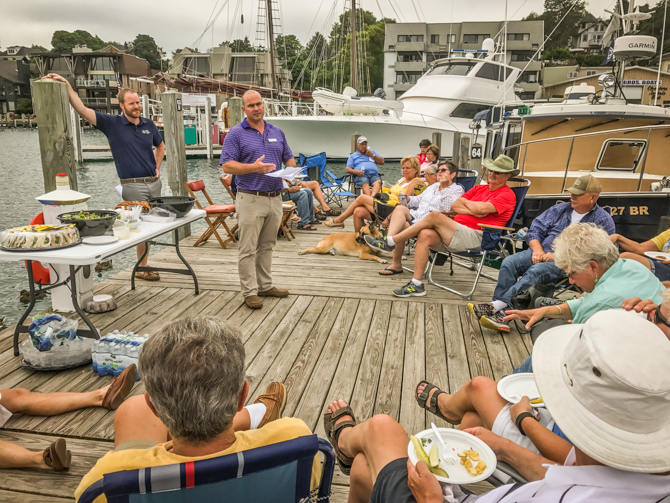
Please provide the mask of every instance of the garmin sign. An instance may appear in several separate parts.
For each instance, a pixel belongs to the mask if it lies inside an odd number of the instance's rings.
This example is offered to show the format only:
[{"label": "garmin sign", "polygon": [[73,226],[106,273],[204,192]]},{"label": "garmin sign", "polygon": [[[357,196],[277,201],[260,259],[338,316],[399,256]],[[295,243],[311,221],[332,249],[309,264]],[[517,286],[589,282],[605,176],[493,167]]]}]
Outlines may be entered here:
[{"label": "garmin sign", "polygon": [[615,40],[613,49],[614,57],[619,60],[623,59],[650,58],[655,55],[657,48],[657,39],[651,36],[637,35],[630,35],[620,37]]}]

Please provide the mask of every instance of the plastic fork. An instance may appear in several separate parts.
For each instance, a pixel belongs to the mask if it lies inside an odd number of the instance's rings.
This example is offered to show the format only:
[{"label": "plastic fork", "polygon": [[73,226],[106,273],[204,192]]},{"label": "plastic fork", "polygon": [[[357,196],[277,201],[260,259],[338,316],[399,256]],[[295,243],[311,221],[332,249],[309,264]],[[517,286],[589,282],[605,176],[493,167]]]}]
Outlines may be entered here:
[{"label": "plastic fork", "polygon": [[447,446],[442,437],[438,429],[435,424],[431,422],[431,427],[440,444],[442,445],[442,458],[446,463],[451,464],[456,464],[458,461],[455,454],[449,453]]}]

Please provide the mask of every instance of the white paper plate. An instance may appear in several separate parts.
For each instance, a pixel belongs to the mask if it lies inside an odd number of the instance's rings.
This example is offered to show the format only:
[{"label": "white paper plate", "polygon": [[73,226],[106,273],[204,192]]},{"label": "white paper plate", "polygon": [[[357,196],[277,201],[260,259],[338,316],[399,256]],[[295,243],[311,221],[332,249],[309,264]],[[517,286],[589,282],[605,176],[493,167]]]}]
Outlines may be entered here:
[{"label": "white paper plate", "polygon": [[655,260],[661,261],[665,261],[670,260],[670,253],[658,252],[648,251],[644,251],[644,255]]},{"label": "white paper plate", "polygon": [[82,240],[83,243],[91,245],[105,245],[113,243],[119,240],[114,236],[103,235],[101,236],[96,236],[84,237]]},{"label": "white paper plate", "polygon": [[[491,448],[482,441],[474,436],[456,429],[446,428],[437,428],[448,448],[452,449],[452,452],[457,460],[454,464],[448,464],[441,458],[442,447],[431,428],[414,435],[420,439],[425,438],[431,441],[423,448],[429,453],[434,442],[440,453],[440,467],[450,474],[448,478],[434,475],[439,481],[454,484],[468,484],[478,482],[489,478],[496,468],[496,458]],[[460,464],[460,459],[456,453],[471,449],[479,453],[480,457],[488,467],[480,476],[473,476],[468,473],[464,466]],[[413,464],[418,463],[418,457],[411,441],[408,446],[408,455]]]},{"label": "white paper plate", "polygon": [[[504,399],[511,403],[516,403],[520,401],[523,396],[527,396],[532,401],[540,396],[532,373],[518,373],[509,375],[500,380],[497,385],[497,391]],[[545,403],[541,402],[536,404],[530,404],[535,408],[543,408]]]}]

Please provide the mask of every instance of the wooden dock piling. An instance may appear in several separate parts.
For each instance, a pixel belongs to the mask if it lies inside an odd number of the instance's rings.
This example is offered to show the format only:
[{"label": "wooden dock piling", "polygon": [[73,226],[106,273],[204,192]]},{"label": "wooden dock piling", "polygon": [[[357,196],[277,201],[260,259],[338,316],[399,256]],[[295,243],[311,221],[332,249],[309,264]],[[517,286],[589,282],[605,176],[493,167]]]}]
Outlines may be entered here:
[{"label": "wooden dock piling", "polygon": [[37,116],[39,142],[44,180],[45,192],[56,190],[56,173],[67,173],[72,190],[78,189],[75,156],[68,92],[66,84],[49,79],[45,80],[38,80],[33,83],[33,99],[34,109]]},{"label": "wooden dock piling", "polygon": [[241,123],[244,117],[243,113],[241,109],[243,102],[240,97],[230,97],[228,103],[229,103],[230,117],[230,122],[229,127],[231,128],[240,123]]}]

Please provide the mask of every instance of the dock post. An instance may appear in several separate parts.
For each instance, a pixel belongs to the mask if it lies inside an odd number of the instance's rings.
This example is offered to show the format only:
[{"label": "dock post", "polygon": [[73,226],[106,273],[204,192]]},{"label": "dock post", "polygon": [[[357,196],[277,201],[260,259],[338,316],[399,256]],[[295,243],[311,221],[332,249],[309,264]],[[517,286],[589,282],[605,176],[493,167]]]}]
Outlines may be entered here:
[{"label": "dock post", "polygon": [[[188,196],[184,184],[187,180],[184,127],[181,93],[174,91],[168,91],[161,94],[164,128],[164,136],[166,152],[167,178],[163,177],[167,182],[174,196]],[[179,239],[190,236],[190,225],[185,225],[179,229]]]},{"label": "dock post", "polygon": [[433,132],[432,137],[432,144],[437,146],[440,150],[441,155],[442,153],[442,133],[438,132]]},{"label": "dock post", "polygon": [[351,139],[350,152],[356,152],[357,148],[357,141],[360,136],[361,136],[358,132],[354,132],[351,136]]},{"label": "dock post", "polygon": [[75,161],[80,164],[84,162],[83,153],[81,135],[82,134],[81,127],[81,120],[79,115],[75,112],[74,108],[70,107],[70,112],[72,127],[74,147]]},{"label": "dock post", "polygon": [[206,97],[205,116],[205,131],[207,151],[207,158],[212,160],[213,156],[212,133],[211,101],[212,98]]},{"label": "dock post", "polygon": [[69,176],[71,189],[78,190],[74,147],[67,84],[50,79],[44,80],[38,80],[33,83],[33,100],[34,110],[37,117],[38,132],[45,192],[50,192],[56,189],[56,174],[63,172]]},{"label": "dock post", "polygon": [[453,135],[452,156],[452,160],[456,165],[456,166],[460,167],[460,154],[461,136],[461,132],[454,132]]},{"label": "dock post", "polygon": [[242,122],[243,118],[243,114],[241,108],[243,103],[241,97],[230,97],[228,101],[230,114],[229,121],[229,128],[231,128],[238,124]]},{"label": "dock post", "polygon": [[141,98],[142,108],[142,116],[151,120],[150,114],[149,101],[149,96],[148,94],[144,94]]},{"label": "dock post", "polygon": [[469,151],[470,139],[467,135],[462,135],[460,144],[459,148],[460,148],[459,162],[458,164],[459,168],[464,169],[469,169]]}]

